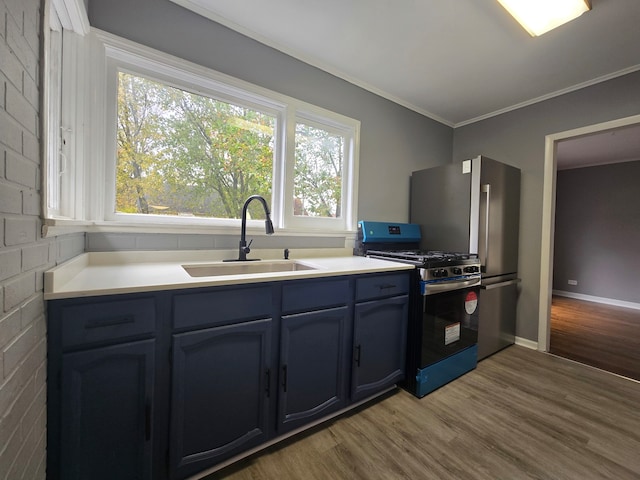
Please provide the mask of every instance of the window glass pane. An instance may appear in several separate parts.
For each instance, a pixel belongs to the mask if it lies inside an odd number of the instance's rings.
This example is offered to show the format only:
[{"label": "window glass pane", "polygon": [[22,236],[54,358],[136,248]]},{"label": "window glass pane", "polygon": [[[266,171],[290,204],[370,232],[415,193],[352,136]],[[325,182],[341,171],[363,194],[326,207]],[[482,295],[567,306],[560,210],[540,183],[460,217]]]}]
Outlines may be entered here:
[{"label": "window glass pane", "polygon": [[302,123],[296,123],[295,148],[294,210],[296,216],[326,217],[337,218],[342,217],[341,206],[343,161],[344,153],[344,137],[330,132],[326,130]]},{"label": "window glass pane", "polygon": [[[271,199],[276,117],[250,108],[224,102],[171,87],[142,77],[120,72],[118,86],[116,193],[116,209],[118,213],[225,218],[240,218],[243,204],[249,195],[258,194]],[[253,202],[249,211],[257,218],[264,217],[260,206]]]},{"label": "window glass pane", "polygon": [[60,215],[61,168],[60,161],[62,154],[60,147],[61,123],[62,77],[62,29],[54,9],[51,6],[51,27],[48,38],[49,44],[49,50],[47,71],[48,105],[49,112],[47,139],[47,157],[48,161],[47,180],[47,203],[48,213],[55,215]]}]

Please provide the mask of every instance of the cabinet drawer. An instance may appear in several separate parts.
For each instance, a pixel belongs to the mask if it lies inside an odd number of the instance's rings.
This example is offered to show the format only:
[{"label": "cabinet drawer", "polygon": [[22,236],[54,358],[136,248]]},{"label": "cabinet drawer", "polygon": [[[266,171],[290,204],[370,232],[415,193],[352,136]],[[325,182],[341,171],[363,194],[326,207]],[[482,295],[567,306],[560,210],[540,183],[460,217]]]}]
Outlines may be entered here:
[{"label": "cabinet drawer", "polygon": [[410,284],[410,275],[407,273],[397,273],[399,274],[379,275],[371,276],[360,278],[356,280],[356,301],[362,301],[377,298],[392,296],[409,293]]},{"label": "cabinet drawer", "polygon": [[175,329],[191,328],[195,327],[224,325],[241,321],[245,321],[271,317],[272,313],[272,286],[261,286],[242,288],[222,288],[211,291],[175,295],[173,302],[174,324]]},{"label": "cabinet drawer", "polygon": [[304,281],[287,283],[283,286],[282,297],[282,307],[283,313],[288,313],[302,311],[308,311],[321,308],[344,305],[348,302],[351,294],[349,287],[349,280],[343,278],[335,280]]},{"label": "cabinet drawer", "polygon": [[106,301],[79,305],[71,305],[63,308],[61,318],[62,344],[63,348],[73,347],[148,335],[155,332],[156,305],[154,298],[137,298],[139,299]]}]

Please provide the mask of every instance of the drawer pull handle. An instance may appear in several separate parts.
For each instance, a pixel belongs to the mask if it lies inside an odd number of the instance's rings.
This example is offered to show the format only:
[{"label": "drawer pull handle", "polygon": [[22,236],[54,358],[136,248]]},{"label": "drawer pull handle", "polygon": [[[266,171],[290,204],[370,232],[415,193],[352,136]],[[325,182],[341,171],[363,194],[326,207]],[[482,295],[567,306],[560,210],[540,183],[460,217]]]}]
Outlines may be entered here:
[{"label": "drawer pull handle", "polygon": [[393,284],[382,284],[384,285],[380,285],[379,288],[381,290],[385,290],[397,288],[397,285]]},{"label": "drawer pull handle", "polygon": [[103,319],[94,320],[85,324],[85,329],[89,329],[107,327],[127,324],[135,322],[135,317],[131,316],[120,317]]}]

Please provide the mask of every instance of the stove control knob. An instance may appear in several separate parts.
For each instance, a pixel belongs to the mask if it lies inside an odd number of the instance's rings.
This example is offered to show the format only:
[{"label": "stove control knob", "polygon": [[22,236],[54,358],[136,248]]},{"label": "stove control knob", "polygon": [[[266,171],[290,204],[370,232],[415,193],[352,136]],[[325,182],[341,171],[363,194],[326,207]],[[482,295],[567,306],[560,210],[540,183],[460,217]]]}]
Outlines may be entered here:
[{"label": "stove control knob", "polygon": [[446,277],[447,275],[447,270],[445,269],[436,269],[432,271],[433,277],[437,278]]},{"label": "stove control knob", "polygon": [[456,275],[461,275],[462,273],[462,269],[458,267],[454,267],[452,270],[452,273]]},{"label": "stove control knob", "polygon": [[477,273],[479,270],[480,269],[476,266],[470,266],[464,268],[465,273]]}]

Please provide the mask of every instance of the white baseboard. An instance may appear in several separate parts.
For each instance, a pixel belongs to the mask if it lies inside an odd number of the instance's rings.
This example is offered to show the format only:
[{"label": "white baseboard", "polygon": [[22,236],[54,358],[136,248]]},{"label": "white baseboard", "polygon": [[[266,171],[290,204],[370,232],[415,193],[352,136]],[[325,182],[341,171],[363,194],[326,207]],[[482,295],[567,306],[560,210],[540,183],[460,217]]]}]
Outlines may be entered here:
[{"label": "white baseboard", "polygon": [[551,292],[555,295],[577,299],[587,301],[604,304],[623,307],[633,309],[640,310],[640,303],[628,302],[619,300],[600,297],[564,291],[558,290],[554,290]]},{"label": "white baseboard", "polygon": [[521,346],[531,349],[536,350],[538,349],[538,342],[521,337],[516,336],[515,339],[515,344]]}]

